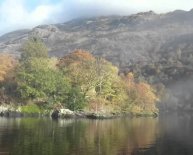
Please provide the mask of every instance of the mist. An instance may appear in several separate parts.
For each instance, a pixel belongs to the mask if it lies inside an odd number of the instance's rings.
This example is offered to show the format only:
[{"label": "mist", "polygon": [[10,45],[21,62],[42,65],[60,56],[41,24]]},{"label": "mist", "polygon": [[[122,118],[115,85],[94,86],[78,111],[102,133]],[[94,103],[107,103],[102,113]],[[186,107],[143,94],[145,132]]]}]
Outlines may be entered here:
[{"label": "mist", "polygon": [[159,106],[160,106],[160,110],[165,111],[176,111],[180,112],[185,111],[192,111],[193,109],[193,77],[189,77],[185,78],[182,77],[182,79],[174,82],[174,83],[167,85],[166,86],[166,95],[162,102]]},{"label": "mist", "polygon": [[142,12],[152,10],[158,13],[163,13],[179,9],[186,10],[186,11],[190,10],[193,5],[193,1],[191,2],[187,0],[176,3],[176,0],[169,0],[171,1],[164,0],[160,0],[156,1],[152,0],[98,0],[94,2],[91,0],[70,0],[72,1],[60,0],[55,1],[49,0],[43,0],[32,7],[32,2],[25,0],[2,0],[0,3],[0,35],[5,34],[5,33],[19,29],[30,29],[38,25],[45,24],[49,24],[62,23],[76,18],[80,18],[97,16],[120,15],[128,15],[133,14],[138,12]]}]

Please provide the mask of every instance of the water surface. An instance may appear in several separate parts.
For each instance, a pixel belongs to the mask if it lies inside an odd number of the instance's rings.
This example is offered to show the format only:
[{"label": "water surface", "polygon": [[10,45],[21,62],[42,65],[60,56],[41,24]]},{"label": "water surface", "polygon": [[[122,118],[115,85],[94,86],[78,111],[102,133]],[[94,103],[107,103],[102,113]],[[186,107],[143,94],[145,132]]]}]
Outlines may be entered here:
[{"label": "water surface", "polygon": [[193,117],[189,116],[180,116],[174,115],[172,116],[166,116],[158,118],[135,118],[131,119],[127,118],[107,120],[86,120],[82,119],[74,120],[61,120],[55,121],[48,119],[26,118],[18,118],[14,119],[0,118],[0,155],[8,155],[6,154],[15,155],[193,155]]}]

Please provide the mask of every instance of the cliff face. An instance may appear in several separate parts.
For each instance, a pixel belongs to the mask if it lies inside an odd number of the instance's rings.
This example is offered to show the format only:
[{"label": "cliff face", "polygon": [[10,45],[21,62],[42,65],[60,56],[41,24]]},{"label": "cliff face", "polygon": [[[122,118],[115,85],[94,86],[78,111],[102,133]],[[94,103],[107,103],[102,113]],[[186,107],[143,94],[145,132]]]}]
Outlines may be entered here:
[{"label": "cliff face", "polygon": [[112,62],[116,65],[121,68],[122,71],[134,71],[138,77],[146,78],[151,83],[164,83],[166,86],[171,87],[183,79],[192,79],[193,71],[193,10],[187,11],[176,10],[176,11],[163,14],[155,14],[153,11],[140,13],[129,16],[120,16],[98,17],[94,18],[73,20],[69,22],[61,24],[38,26],[31,30],[22,30],[6,34],[0,37],[0,52],[8,52],[15,55],[19,55],[21,45],[30,35],[37,35],[43,39],[49,48],[50,55],[61,56],[74,50],[80,48],[92,52],[92,54],[104,57]]}]

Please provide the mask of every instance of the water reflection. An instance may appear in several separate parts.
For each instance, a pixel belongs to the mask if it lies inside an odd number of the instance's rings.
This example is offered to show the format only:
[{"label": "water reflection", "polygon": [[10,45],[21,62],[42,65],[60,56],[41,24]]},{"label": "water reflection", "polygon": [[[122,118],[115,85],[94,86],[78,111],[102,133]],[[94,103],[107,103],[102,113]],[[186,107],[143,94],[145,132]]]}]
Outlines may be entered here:
[{"label": "water reflection", "polygon": [[158,123],[158,119],[148,118],[125,119],[103,120],[62,120],[54,121],[47,119],[0,119],[0,152],[8,152],[14,155],[68,155],[117,155],[132,154],[141,149],[148,148],[156,141],[156,138],[159,133]]},{"label": "water reflection", "polygon": [[[136,149],[143,148],[148,146],[154,143],[158,130],[157,121],[156,119],[133,119],[129,120],[127,119],[123,119],[121,120],[117,120],[99,121],[91,122],[88,126],[87,130],[86,130],[88,138],[87,137],[85,145],[93,146],[94,152],[96,152],[96,154],[113,155],[120,154],[131,154],[135,148]],[[84,152],[85,155],[88,152]]]},{"label": "water reflection", "polygon": [[168,116],[167,115],[160,118],[159,122],[160,134],[158,138],[156,140],[155,144],[150,147],[145,151],[143,152],[137,153],[137,155],[193,155],[193,138],[192,134],[193,128],[193,116],[190,112],[189,114],[176,114]]}]

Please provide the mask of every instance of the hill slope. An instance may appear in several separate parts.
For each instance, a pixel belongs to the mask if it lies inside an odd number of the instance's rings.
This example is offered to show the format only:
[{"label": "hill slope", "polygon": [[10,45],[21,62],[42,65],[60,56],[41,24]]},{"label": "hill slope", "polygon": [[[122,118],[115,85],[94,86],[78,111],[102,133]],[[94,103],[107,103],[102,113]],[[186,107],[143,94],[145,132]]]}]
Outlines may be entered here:
[{"label": "hill slope", "polygon": [[[150,83],[163,83],[168,87],[173,89],[173,85],[182,81],[187,82],[181,79],[190,79],[193,74],[193,10],[188,11],[176,10],[176,11],[163,14],[157,14],[151,11],[136,14],[129,16],[120,16],[98,17],[94,18],[73,20],[69,22],[61,24],[38,26],[31,30],[21,30],[6,34],[0,37],[0,52],[8,52],[17,55],[19,55],[21,44],[31,35],[38,35],[43,39],[49,48],[50,55],[61,56],[74,50],[79,48],[91,51],[94,55],[98,55],[104,57],[112,62],[123,70],[135,72],[138,77],[145,77]],[[187,101],[190,102],[190,96]],[[189,88],[187,92],[191,92]]]}]

